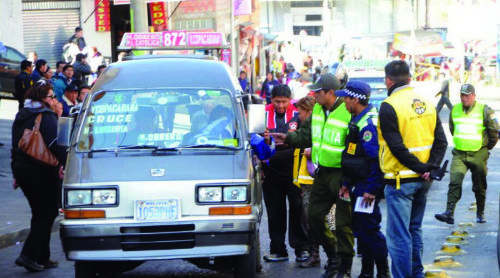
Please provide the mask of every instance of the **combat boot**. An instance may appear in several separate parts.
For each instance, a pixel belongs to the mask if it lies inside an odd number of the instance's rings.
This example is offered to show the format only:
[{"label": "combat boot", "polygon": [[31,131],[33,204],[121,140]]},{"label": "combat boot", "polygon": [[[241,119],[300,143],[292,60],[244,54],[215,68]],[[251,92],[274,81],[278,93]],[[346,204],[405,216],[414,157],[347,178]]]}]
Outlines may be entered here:
[{"label": "combat boot", "polygon": [[353,258],[352,257],[348,258],[344,257],[340,259],[339,271],[337,276],[335,277],[340,278],[351,278],[351,271],[353,260]]},{"label": "combat boot", "polygon": [[455,204],[453,203],[449,203],[448,202],[446,211],[440,214],[435,214],[435,218],[440,221],[443,222],[450,224],[454,224],[454,212]]},{"label": "combat boot", "polygon": [[319,277],[322,278],[334,278],[337,274],[339,270],[339,261],[335,254],[335,256],[330,256],[329,254],[328,262],[325,268],[326,269],[324,273]]},{"label": "combat boot", "polygon": [[311,250],[310,255],[307,260],[299,264],[299,267],[304,268],[309,268],[316,267],[320,266],[320,261],[321,263],[319,252],[317,251]]},{"label": "combat boot", "polygon": [[391,278],[390,273],[388,261],[387,259],[384,259],[380,260],[376,260],[377,274],[376,278]]},{"label": "combat boot", "polygon": [[358,277],[359,278],[374,278],[374,265],[375,265],[374,261],[371,257],[365,256],[363,256],[362,259],[361,273],[360,274]]},{"label": "combat boot", "polygon": [[477,196],[476,197],[477,211],[477,215],[476,222],[479,223],[486,223],[487,221],[485,215],[484,216],[485,203],[484,199]]}]

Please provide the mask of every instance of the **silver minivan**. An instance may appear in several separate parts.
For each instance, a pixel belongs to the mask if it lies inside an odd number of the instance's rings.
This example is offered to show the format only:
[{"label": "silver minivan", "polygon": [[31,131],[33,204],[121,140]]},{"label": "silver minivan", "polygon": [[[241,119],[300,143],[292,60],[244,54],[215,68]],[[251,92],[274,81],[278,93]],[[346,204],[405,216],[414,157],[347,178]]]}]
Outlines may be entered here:
[{"label": "silver minivan", "polygon": [[[259,162],[255,157],[249,143],[249,125],[243,104],[239,83],[226,64],[205,57],[189,56],[146,56],[110,65],[98,80],[84,102],[74,124],[69,120],[60,121],[60,140],[69,147],[63,187],[64,219],[60,224],[60,236],[67,259],[75,261],[75,277],[107,277],[131,269],[148,260],[186,259],[201,267],[220,269],[233,268],[236,277],[253,277],[260,266],[259,227],[262,213]],[[249,113],[249,119],[263,121],[264,115]]]}]

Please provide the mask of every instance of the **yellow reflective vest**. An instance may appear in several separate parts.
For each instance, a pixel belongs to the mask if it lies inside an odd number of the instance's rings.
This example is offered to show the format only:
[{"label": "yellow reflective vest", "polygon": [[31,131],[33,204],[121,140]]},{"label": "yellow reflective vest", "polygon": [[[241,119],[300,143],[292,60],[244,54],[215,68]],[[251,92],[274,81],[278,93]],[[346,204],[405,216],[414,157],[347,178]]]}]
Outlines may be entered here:
[{"label": "yellow reflective vest", "polygon": [[482,136],[485,129],[484,122],[484,105],[476,102],[471,111],[467,114],[464,112],[462,103],[455,105],[452,110],[452,117],[454,128],[453,141],[456,149],[463,151],[477,151],[481,148],[483,143]]},{"label": "yellow reflective vest", "polygon": [[[434,135],[437,115],[434,107],[431,102],[424,100],[420,94],[414,92],[414,89],[408,86],[396,90],[383,102],[392,106],[396,113],[397,117],[399,130],[403,140],[403,144],[405,145],[409,152],[416,156],[421,162],[425,163],[429,160],[430,154],[434,140]],[[391,152],[381,132],[379,123],[377,128],[379,136],[379,156],[380,166],[384,174],[384,179],[394,179],[396,182],[396,188],[400,189],[400,179],[420,177],[420,174],[413,171],[401,163]]]},{"label": "yellow reflective vest", "polygon": [[301,149],[295,149],[294,154],[293,177],[293,182],[296,186],[301,187],[301,185],[312,185],[314,181],[314,179],[310,174],[307,168],[307,158],[303,152],[301,152]]},{"label": "yellow reflective vest", "polygon": [[316,103],[313,109],[311,126],[312,146],[312,150],[311,154],[312,160],[316,165],[320,165],[326,167],[340,168],[342,152],[345,147],[345,140],[351,115],[345,107],[345,103],[342,103],[326,117],[322,106]]}]

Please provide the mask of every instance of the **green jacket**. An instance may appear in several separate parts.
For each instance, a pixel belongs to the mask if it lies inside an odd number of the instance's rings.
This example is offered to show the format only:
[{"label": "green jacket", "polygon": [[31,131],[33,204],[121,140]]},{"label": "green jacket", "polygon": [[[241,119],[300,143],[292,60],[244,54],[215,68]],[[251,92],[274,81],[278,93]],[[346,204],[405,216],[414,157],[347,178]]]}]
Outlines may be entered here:
[{"label": "green jacket", "polygon": [[[496,119],[494,110],[489,107],[490,106],[485,105],[483,115],[485,130],[484,128],[482,139],[483,137],[483,142],[482,147],[486,147],[490,150],[495,147],[499,139],[499,127],[498,123]],[[452,116],[452,112],[450,112],[449,121],[449,125],[450,131],[453,136],[454,133],[454,125]],[[477,100],[473,105],[464,111],[465,113],[469,113],[473,108],[477,104]]]},{"label": "green jacket", "polygon": [[[291,147],[298,148],[308,148],[312,146],[312,140],[311,125],[312,117],[308,117],[302,124],[299,129],[293,132],[289,132],[284,142]],[[334,111],[337,108],[344,102],[344,98],[338,98],[334,105],[331,107],[330,112]]]}]

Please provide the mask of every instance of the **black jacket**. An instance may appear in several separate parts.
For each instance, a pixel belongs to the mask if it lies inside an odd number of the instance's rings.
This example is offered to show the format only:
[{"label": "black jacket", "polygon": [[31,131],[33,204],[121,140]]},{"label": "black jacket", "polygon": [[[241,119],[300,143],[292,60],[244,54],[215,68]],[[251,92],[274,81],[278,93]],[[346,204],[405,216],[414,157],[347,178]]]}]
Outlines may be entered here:
[{"label": "black jacket", "polygon": [[23,107],[17,114],[12,127],[12,147],[11,154],[12,160],[11,167],[15,177],[19,175],[27,174],[27,172],[34,174],[46,173],[52,175],[54,171],[58,171],[58,168],[44,165],[36,161],[23,153],[18,149],[18,144],[23,135],[25,129],[33,129],[35,120],[39,113],[43,113],[40,128],[40,132],[46,145],[53,154],[59,161],[61,165],[65,165],[67,155],[65,147],[61,146],[57,144],[57,117],[53,111],[46,107],[36,108],[29,108]]},{"label": "black jacket", "polygon": [[15,96],[17,100],[21,103],[25,102],[24,101],[24,96],[26,92],[30,87],[31,86],[30,81],[30,74],[25,71],[21,71],[15,78]]}]

